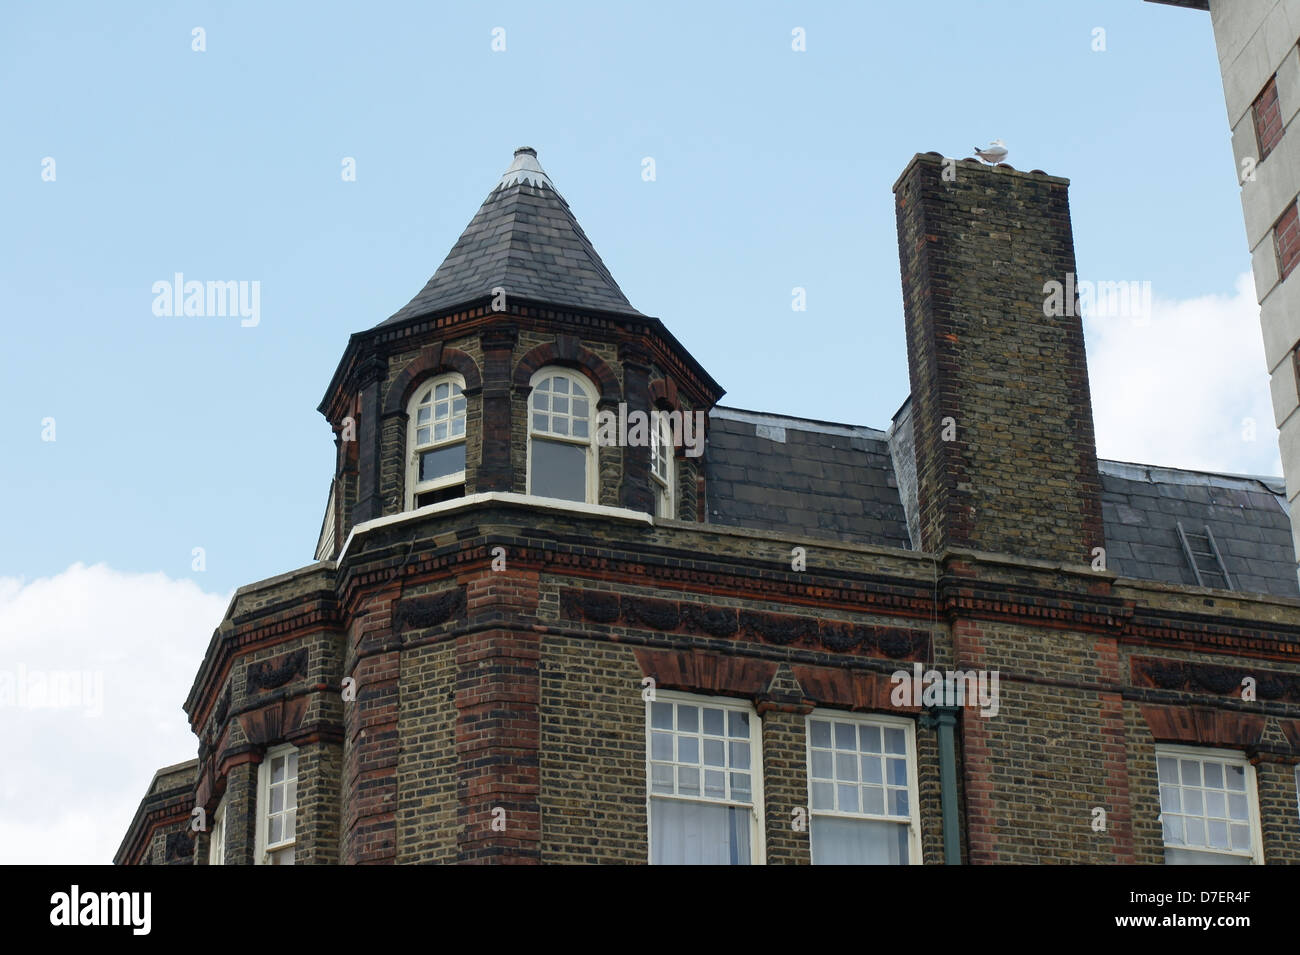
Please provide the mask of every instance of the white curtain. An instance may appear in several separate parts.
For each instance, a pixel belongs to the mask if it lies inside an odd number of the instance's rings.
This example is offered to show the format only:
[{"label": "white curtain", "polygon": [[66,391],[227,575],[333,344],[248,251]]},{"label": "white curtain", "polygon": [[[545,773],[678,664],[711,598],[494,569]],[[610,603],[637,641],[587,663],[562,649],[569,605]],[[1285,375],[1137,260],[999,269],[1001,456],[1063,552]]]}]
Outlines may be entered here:
[{"label": "white curtain", "polygon": [[1173,865],[1248,865],[1253,862],[1250,857],[1166,847],[1165,852],[1165,863]]},{"label": "white curtain", "polygon": [[899,865],[908,864],[908,828],[905,824],[814,815],[812,825],[813,860],[819,865],[858,865],[862,864]]},{"label": "white curtain", "polygon": [[652,864],[747,865],[751,863],[750,840],[750,809],[702,802],[664,799],[651,799]]}]

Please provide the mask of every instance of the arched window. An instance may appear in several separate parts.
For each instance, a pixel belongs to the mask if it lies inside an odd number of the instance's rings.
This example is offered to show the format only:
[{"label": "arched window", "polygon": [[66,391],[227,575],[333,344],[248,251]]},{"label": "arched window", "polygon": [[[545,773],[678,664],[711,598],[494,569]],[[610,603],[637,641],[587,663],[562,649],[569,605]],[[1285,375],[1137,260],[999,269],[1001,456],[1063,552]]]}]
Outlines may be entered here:
[{"label": "arched window", "polygon": [[652,416],[651,439],[651,473],[654,481],[656,498],[655,517],[676,518],[675,503],[675,445],[670,415],[662,411],[655,411]]},{"label": "arched window", "polygon": [[530,495],[593,503],[596,498],[596,460],[594,417],[595,389],[585,377],[572,371],[551,367],[539,370],[532,378],[529,407],[528,491]]},{"label": "arched window", "polygon": [[464,496],[466,457],[466,400],[463,394],[464,380],[460,374],[448,374],[431,379],[416,388],[408,407],[408,430],[407,509]]}]

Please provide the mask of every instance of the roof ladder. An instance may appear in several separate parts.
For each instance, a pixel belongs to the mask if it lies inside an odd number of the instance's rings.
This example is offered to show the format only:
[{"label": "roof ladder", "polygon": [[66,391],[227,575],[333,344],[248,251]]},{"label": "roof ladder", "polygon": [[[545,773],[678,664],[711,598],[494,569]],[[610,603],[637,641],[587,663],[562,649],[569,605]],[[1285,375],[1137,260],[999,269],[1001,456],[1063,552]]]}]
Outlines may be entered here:
[{"label": "roof ladder", "polygon": [[1208,526],[1203,527],[1204,533],[1195,533],[1184,529],[1182,522],[1177,521],[1177,528],[1182,547],[1199,586],[1230,590],[1234,589],[1233,585],[1212,532]]}]

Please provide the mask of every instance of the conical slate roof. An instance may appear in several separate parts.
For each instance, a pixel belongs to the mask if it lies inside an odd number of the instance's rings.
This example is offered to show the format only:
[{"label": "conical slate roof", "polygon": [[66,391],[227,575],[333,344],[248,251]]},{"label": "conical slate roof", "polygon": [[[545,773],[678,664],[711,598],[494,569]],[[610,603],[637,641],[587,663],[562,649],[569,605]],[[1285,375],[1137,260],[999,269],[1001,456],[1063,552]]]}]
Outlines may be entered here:
[{"label": "conical slate roof", "polygon": [[564,306],[641,314],[629,303],[565,202],[540,166],[532,147],[517,148],[513,162],[422,291],[382,325],[399,323],[419,315],[491,295],[500,286],[508,294]]}]

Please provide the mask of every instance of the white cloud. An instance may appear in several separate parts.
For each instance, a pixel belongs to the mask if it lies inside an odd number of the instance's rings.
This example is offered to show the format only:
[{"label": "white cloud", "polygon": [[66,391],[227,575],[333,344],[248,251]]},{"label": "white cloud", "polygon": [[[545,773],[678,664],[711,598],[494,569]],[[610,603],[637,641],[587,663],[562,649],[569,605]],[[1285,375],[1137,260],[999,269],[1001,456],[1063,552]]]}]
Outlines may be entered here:
[{"label": "white cloud", "polygon": [[[1237,279],[1234,294],[1176,301],[1153,296],[1149,318],[1084,316],[1098,453],[1100,458],[1189,469],[1282,476],[1259,319],[1252,277],[1248,272]],[[1249,439],[1248,419],[1254,421],[1254,440]]]},{"label": "white cloud", "polygon": [[[205,593],[191,580],[173,580],[162,574],[129,574],[101,565],[76,564],[56,576],[29,581],[0,577],[0,802],[0,863],[110,863],[156,769],[195,757],[198,745],[181,708],[213,631],[221,620],[230,597]],[[56,674],[66,677],[63,706],[35,705]],[[16,697],[21,675],[25,701]]]}]

